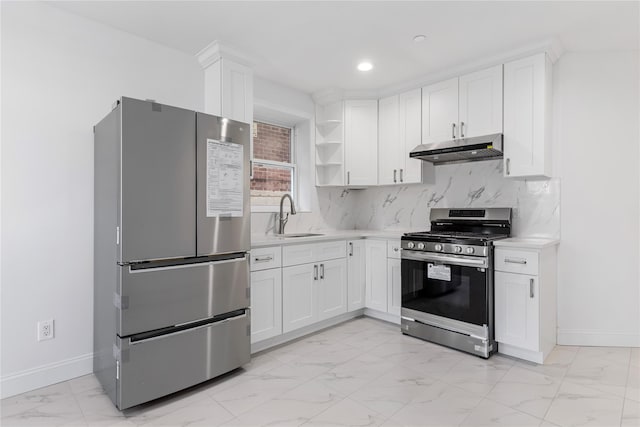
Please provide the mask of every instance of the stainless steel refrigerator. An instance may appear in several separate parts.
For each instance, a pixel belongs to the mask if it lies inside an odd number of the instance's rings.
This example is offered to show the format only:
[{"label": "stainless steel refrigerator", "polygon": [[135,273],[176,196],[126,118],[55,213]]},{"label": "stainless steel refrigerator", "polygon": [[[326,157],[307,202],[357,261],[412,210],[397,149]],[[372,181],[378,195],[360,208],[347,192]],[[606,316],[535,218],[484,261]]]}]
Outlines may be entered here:
[{"label": "stainless steel refrigerator", "polygon": [[248,362],[250,358],[250,298],[248,254],[250,246],[249,166],[250,128],[248,124],[157,103],[122,97],[109,114],[94,127],[95,190],[94,209],[94,372],[118,409],[128,408],[197,384],[232,370]]}]

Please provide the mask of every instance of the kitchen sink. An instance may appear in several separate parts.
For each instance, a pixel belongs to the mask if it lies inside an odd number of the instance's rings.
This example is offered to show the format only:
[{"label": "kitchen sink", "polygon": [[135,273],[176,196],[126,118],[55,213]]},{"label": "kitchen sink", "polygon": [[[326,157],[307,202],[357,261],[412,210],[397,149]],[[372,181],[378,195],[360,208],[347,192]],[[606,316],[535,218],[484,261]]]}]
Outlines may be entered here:
[{"label": "kitchen sink", "polygon": [[315,233],[286,233],[284,234],[276,234],[277,237],[285,238],[306,237],[318,236],[322,236],[325,234]]}]

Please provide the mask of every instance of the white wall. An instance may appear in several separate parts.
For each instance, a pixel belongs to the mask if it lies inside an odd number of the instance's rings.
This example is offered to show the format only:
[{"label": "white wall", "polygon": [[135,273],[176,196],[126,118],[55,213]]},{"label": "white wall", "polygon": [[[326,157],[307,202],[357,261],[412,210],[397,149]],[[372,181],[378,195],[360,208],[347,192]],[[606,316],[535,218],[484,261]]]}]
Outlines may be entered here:
[{"label": "white wall", "polygon": [[[254,119],[269,121],[286,125],[297,125],[298,135],[296,158],[300,188],[298,214],[289,216],[286,232],[301,231],[315,231],[327,229],[350,229],[355,227],[355,213],[353,207],[353,199],[348,191],[315,187],[315,105],[310,95],[255,76],[254,81]],[[252,234],[273,234],[276,222],[276,213],[253,212],[252,217]],[[287,204],[285,210],[289,210]]]},{"label": "white wall", "polygon": [[640,285],[638,269],[639,253],[639,149],[638,56],[636,52],[566,53],[554,67],[555,114],[555,137],[554,168],[562,183],[561,200],[561,243],[558,254],[558,314],[559,344],[640,346]]},{"label": "white wall", "polygon": [[[113,102],[122,95],[201,110],[203,106],[203,72],[195,58],[61,11],[42,3],[2,2],[2,303],[1,323],[2,363],[1,368],[3,396],[91,372],[93,291],[93,143],[92,126],[108,113]],[[55,318],[55,339],[38,343],[36,339],[36,321]]]}]

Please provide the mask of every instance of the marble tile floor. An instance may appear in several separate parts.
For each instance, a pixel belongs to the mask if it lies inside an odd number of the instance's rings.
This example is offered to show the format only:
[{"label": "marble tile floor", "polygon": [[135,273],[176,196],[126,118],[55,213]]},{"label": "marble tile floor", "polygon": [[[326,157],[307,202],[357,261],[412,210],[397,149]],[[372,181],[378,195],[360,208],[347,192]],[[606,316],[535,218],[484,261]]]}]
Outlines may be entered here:
[{"label": "marble tile floor", "polygon": [[640,349],[603,347],[556,347],[543,367],[499,355],[486,360],[402,335],[397,326],[368,318],[358,318],[280,347],[255,355],[250,364],[230,374],[165,398],[121,412],[117,411],[92,374],[2,400],[0,425],[5,426],[256,426],[261,425],[380,426],[640,426]]}]

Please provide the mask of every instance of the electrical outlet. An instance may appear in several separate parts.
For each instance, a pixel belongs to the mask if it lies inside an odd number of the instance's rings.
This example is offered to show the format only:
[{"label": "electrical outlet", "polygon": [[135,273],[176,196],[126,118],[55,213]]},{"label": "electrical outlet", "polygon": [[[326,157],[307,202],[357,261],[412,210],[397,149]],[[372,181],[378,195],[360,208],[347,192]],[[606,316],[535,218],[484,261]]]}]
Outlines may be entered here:
[{"label": "electrical outlet", "polygon": [[37,325],[37,340],[40,341],[52,339],[54,338],[54,319],[49,319],[51,320],[39,321]]}]

